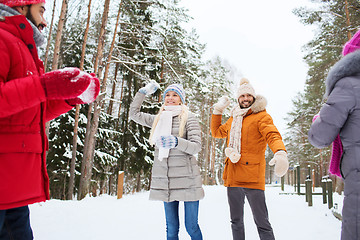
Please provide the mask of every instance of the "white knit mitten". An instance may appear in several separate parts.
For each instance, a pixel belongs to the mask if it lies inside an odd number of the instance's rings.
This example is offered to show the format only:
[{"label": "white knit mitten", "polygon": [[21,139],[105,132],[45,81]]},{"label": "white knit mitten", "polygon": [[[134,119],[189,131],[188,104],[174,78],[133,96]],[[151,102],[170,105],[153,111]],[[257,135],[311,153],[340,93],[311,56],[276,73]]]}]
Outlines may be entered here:
[{"label": "white knit mitten", "polygon": [[145,95],[149,95],[155,93],[158,88],[159,90],[160,86],[155,80],[151,80],[147,85],[146,83],[146,86],[139,89],[139,92],[145,94]]},{"label": "white knit mitten", "polygon": [[279,177],[281,177],[285,175],[289,167],[289,165],[286,152],[282,150],[280,150],[274,154],[274,156],[269,163],[270,166],[276,165],[274,170],[275,174]]},{"label": "white knit mitten", "polygon": [[236,163],[240,160],[241,154],[237,152],[234,148],[228,147],[225,150],[225,155],[229,158],[232,163]]},{"label": "white knit mitten", "polygon": [[223,97],[222,96],[214,106],[213,114],[218,115],[222,115],[223,112],[225,108],[229,106],[230,105],[230,101],[228,97],[224,96]]}]

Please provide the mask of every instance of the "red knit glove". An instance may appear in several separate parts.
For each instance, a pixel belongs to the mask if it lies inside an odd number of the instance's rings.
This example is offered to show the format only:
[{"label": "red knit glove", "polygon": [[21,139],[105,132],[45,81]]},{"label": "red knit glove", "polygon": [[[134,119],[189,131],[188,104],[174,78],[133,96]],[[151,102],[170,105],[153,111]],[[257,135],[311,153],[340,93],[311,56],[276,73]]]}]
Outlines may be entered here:
[{"label": "red knit glove", "polygon": [[90,103],[94,101],[98,95],[100,90],[100,83],[98,78],[96,78],[94,73],[91,73],[90,76],[91,76],[91,80],[89,85],[87,89],[80,95],[78,97],[66,100],[68,104],[73,106],[77,104],[85,104]]},{"label": "red knit glove", "polygon": [[53,71],[43,74],[40,78],[41,83],[45,91],[46,97],[49,99],[70,99],[78,96],[86,90],[90,84],[91,79],[91,75],[81,71],[77,68],[71,67]]}]

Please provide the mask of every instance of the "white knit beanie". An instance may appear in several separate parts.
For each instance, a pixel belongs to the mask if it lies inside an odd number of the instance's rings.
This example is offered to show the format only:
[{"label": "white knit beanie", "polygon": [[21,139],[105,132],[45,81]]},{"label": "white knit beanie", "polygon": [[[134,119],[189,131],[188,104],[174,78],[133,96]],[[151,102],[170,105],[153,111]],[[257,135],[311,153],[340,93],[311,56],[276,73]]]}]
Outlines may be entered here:
[{"label": "white knit beanie", "polygon": [[255,95],[255,91],[254,89],[247,78],[242,78],[240,81],[240,85],[237,91],[236,99],[237,98],[238,100],[240,96],[244,94],[249,94],[253,96],[253,97],[257,96]]}]

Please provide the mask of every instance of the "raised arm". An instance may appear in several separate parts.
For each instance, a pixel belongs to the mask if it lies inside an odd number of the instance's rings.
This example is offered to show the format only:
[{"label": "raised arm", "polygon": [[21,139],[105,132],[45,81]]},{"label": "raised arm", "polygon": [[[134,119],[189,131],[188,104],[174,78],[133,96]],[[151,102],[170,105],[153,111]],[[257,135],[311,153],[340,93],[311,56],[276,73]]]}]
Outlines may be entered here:
[{"label": "raised arm", "polygon": [[153,93],[159,88],[159,84],[156,81],[152,80],[144,87],[140,89],[138,93],[137,92],[130,106],[130,119],[141,125],[151,128],[155,117],[154,115],[146,113],[140,111],[141,107],[142,104],[146,95],[149,95]]},{"label": "raised arm", "polygon": [[232,118],[228,119],[228,120],[225,124],[221,125],[222,118],[222,114],[226,107],[230,106],[230,101],[228,97],[221,97],[217,103],[214,106],[213,114],[212,114],[210,127],[212,136],[216,138],[224,138],[228,137],[228,132],[230,128],[232,120]]}]

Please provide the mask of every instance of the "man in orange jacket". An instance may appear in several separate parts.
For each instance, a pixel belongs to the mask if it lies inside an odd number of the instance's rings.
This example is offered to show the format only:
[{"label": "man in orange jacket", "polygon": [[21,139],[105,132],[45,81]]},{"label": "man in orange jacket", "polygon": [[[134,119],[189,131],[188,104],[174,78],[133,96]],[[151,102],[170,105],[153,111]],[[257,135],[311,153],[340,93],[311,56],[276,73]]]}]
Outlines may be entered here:
[{"label": "man in orange jacket", "polygon": [[267,113],[265,108],[267,103],[265,98],[259,95],[255,95],[255,91],[246,78],[242,78],[237,93],[237,99],[238,103],[231,111],[231,116],[226,123],[221,124],[222,114],[225,108],[231,104],[227,97],[223,97],[215,104],[211,122],[211,132],[213,137],[218,138],[227,138],[227,147],[225,151],[226,158],[223,176],[224,184],[227,188],[228,201],[230,209],[231,225],[234,240],[241,240],[245,239],[244,225],[243,218],[245,197],[246,197],[252,210],[253,215],[258,231],[261,240],[271,240],[275,239],[271,225],[268,218],[268,213],[264,195],[265,185],[265,166],[266,168],[265,154],[267,143],[275,155],[268,165],[275,165],[275,174],[281,178],[288,170],[288,163],[286,150],[280,134],[273,123],[271,116]]}]

